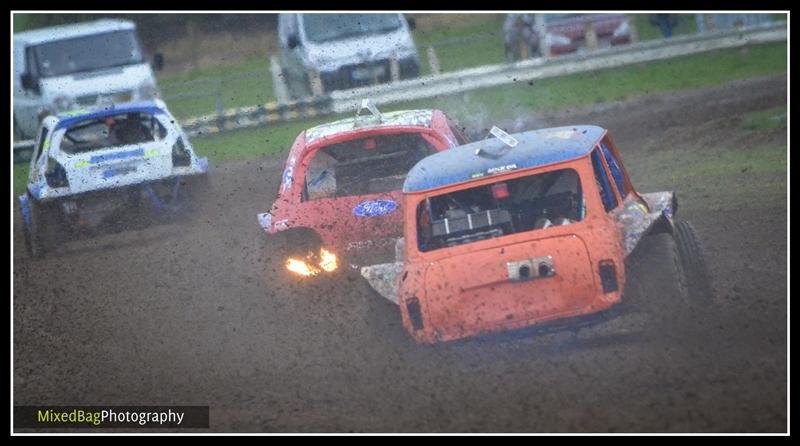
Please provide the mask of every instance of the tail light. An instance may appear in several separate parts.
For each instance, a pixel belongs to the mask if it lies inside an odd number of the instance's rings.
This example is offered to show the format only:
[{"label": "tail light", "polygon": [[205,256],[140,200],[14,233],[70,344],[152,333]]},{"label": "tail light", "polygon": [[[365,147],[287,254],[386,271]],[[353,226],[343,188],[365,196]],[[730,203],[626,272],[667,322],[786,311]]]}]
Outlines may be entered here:
[{"label": "tail light", "polygon": [[603,260],[599,262],[599,271],[603,292],[608,293],[613,292],[618,290],[618,286],[616,270],[613,260]]},{"label": "tail light", "polygon": [[420,304],[418,298],[413,297],[405,301],[409,317],[414,330],[421,330],[424,326],[422,317]]},{"label": "tail light", "polygon": [[179,136],[172,148],[172,157],[173,167],[183,167],[191,165],[191,155],[186,148],[182,138]]},{"label": "tail light", "polygon": [[69,187],[66,171],[62,165],[53,159],[48,159],[48,164],[45,176],[48,186],[55,188]]}]

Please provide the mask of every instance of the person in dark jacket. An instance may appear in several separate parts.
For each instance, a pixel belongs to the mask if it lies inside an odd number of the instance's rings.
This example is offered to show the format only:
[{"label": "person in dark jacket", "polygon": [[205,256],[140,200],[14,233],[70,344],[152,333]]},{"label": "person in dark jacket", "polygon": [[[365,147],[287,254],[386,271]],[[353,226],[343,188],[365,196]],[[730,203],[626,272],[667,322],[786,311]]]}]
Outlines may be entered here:
[{"label": "person in dark jacket", "polygon": [[650,22],[655,26],[659,27],[662,33],[665,38],[669,38],[672,36],[672,32],[673,28],[677,25],[677,16],[674,14],[652,14],[650,17]]}]

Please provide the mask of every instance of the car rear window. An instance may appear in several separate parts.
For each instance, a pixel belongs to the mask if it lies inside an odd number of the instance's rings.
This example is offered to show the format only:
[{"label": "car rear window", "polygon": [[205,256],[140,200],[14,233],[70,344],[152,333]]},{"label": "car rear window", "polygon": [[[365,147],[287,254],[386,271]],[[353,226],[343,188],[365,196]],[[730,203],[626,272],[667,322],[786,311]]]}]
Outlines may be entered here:
[{"label": "car rear window", "polygon": [[424,252],[522,232],[545,229],[554,226],[571,224],[583,220],[586,212],[579,177],[574,169],[560,169],[457,191],[427,198],[417,206],[418,249]]},{"label": "car rear window", "polygon": [[134,112],[83,120],[73,125],[65,132],[60,148],[64,152],[72,154],[136,144],[158,141],[166,137],[167,131],[154,115],[145,113]]},{"label": "car rear window", "polygon": [[408,172],[419,160],[435,152],[434,148],[420,135],[415,133],[405,133],[361,138],[327,146],[316,153],[310,163],[306,175],[304,193],[304,200],[310,200],[382,193],[400,190]]}]

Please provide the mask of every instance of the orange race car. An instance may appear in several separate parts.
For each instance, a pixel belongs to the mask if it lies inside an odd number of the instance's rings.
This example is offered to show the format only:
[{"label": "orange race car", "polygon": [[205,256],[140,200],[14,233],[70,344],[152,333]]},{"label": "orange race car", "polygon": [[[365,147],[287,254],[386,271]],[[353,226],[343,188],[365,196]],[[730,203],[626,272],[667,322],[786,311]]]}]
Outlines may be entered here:
[{"label": "orange race car", "polygon": [[701,245],[690,223],[674,221],[677,202],[673,192],[639,193],[635,190],[607,130],[594,126],[573,126],[532,131],[510,135],[495,127],[491,133],[496,137],[465,145],[426,157],[411,169],[404,183],[404,236],[396,247],[397,262],[363,267],[360,272],[378,292],[399,305],[405,329],[418,341],[431,343],[599,313],[627,298],[626,262],[640,245],[648,245],[646,261],[652,266],[641,290],[646,298],[669,300],[670,307],[686,302],[709,301],[709,284]]}]

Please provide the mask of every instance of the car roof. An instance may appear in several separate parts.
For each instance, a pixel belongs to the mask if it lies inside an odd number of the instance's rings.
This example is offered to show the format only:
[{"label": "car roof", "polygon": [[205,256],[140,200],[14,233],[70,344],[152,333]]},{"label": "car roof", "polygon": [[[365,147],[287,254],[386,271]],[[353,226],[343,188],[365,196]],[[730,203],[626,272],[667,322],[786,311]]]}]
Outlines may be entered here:
[{"label": "car roof", "polygon": [[58,120],[55,130],[69,127],[78,122],[88,119],[100,118],[110,116],[126,113],[134,113],[138,112],[152,115],[166,113],[165,109],[163,108],[163,104],[156,101],[146,101],[144,102],[128,103],[116,105],[112,108],[101,108],[77,110],[56,116]]},{"label": "car roof", "polygon": [[384,128],[403,126],[408,126],[426,128],[430,128],[432,124],[434,110],[428,109],[422,109],[418,110],[404,110],[382,113],[380,122],[372,116],[368,115],[343,119],[319,125],[306,130],[306,145],[321,139],[342,133],[365,129]]},{"label": "car roof", "polygon": [[[464,145],[429,156],[418,162],[408,173],[403,188],[403,192],[417,192],[442,187],[501,172],[528,168],[573,160],[587,155],[605,132],[603,128],[595,126],[568,126],[517,133],[512,135],[519,143],[510,149],[499,138],[491,138]],[[478,150],[484,153],[501,153],[504,147],[508,149],[499,156],[479,155]]]},{"label": "car roof", "polygon": [[44,28],[21,32],[14,34],[14,40],[23,43],[35,45],[53,41],[62,40],[107,32],[136,29],[133,21],[118,19],[103,19],[95,21],[64,25]]}]

